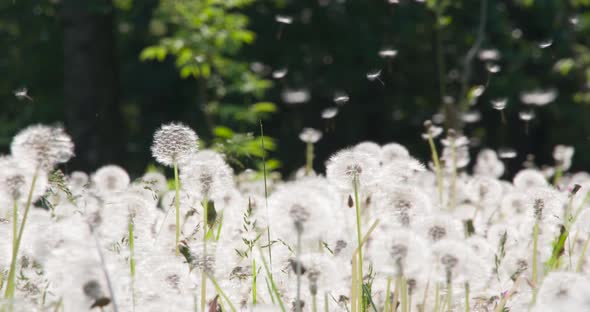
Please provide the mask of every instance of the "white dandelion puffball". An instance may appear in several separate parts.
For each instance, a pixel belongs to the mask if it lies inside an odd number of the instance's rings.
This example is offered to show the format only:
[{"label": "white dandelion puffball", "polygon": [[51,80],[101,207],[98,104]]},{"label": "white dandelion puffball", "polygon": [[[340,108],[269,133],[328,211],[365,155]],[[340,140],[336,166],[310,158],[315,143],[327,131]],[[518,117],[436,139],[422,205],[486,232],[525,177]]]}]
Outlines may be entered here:
[{"label": "white dandelion puffball", "polygon": [[56,127],[41,125],[34,125],[21,130],[13,139],[11,146],[11,153],[15,159],[22,160],[22,163],[29,163],[33,167],[39,167],[45,170],[49,170],[61,163],[64,163],[74,156],[74,145],[69,135],[60,127]]},{"label": "white dandelion puffball", "polygon": [[379,166],[379,162],[377,158],[367,153],[361,152],[351,149],[345,149],[333,155],[327,163],[326,168],[327,178],[339,188],[343,191],[348,192],[352,191],[355,178],[359,188],[369,187],[377,174],[377,170]]},{"label": "white dandelion puffball", "polygon": [[163,125],[155,132],[152,146],[151,147],[152,154],[156,161],[166,166],[173,166],[175,162],[180,164],[185,162],[190,156],[198,150],[198,136],[191,128],[180,123],[168,123],[170,124]]}]

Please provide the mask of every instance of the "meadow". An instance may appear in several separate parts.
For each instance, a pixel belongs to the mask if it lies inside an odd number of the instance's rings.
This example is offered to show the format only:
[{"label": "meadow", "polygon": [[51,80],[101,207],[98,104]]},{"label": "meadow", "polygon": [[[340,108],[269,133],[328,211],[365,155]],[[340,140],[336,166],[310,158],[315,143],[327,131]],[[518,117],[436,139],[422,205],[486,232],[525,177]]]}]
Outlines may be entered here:
[{"label": "meadow", "polygon": [[21,130],[11,141],[11,154],[0,157],[0,283],[2,312],[31,311],[388,311],[498,311],[590,311],[589,245],[590,241],[590,173],[569,171],[574,149],[563,145],[554,146],[554,166],[540,168],[532,161],[527,161],[511,180],[504,180],[505,161],[517,156],[515,151],[482,149],[471,160],[469,138],[426,120],[423,133],[415,136],[431,149],[432,159],[418,160],[402,144],[363,142],[335,152],[325,165],[325,175],[313,172],[314,146],[323,139],[320,130],[304,128],[299,137],[306,145],[306,166],[284,179],[265,170],[234,172],[222,153],[198,148],[198,134],[182,123],[166,123],[156,130],[150,152],[159,166],[133,181],[125,169],[109,163],[94,172],[66,172],[63,167],[74,155],[74,144],[65,129],[57,126],[33,125]]}]

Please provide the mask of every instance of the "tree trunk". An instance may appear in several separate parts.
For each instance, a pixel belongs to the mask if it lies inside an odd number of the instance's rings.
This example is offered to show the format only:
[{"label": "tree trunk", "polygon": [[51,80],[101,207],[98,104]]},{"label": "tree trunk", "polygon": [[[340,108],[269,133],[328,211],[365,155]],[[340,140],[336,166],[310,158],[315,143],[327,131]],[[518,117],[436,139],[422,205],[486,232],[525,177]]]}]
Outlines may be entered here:
[{"label": "tree trunk", "polygon": [[119,94],[118,66],[114,32],[113,4],[111,0],[65,0],[62,7],[64,60],[64,97],[67,129],[75,141],[77,157],[71,162],[74,169],[95,170],[98,166],[108,163],[119,163],[124,158],[125,138],[123,120],[118,100]]}]

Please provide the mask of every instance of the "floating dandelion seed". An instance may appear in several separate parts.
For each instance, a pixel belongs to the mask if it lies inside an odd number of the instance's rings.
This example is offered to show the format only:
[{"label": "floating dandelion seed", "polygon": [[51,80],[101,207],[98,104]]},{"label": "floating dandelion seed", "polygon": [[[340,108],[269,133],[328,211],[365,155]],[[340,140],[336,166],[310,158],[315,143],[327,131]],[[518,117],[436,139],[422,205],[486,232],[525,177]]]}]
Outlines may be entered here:
[{"label": "floating dandelion seed", "polygon": [[462,114],[462,121],[466,123],[475,123],[481,120],[481,114],[479,111],[475,110],[470,110],[472,111],[468,111]]},{"label": "floating dandelion seed", "polygon": [[339,109],[336,107],[330,107],[325,109],[324,109],[321,114],[321,117],[324,119],[331,119],[338,115]]},{"label": "floating dandelion seed", "polygon": [[399,0],[388,0],[388,3],[391,4],[399,4]]},{"label": "floating dandelion seed", "polygon": [[293,20],[294,19],[290,16],[282,15],[276,15],[275,17],[275,21],[279,23],[279,28],[277,32],[277,39],[280,40],[282,36],[283,28],[284,25],[288,25],[292,24]]},{"label": "floating dandelion seed", "polygon": [[483,49],[485,50],[481,50],[478,54],[478,58],[483,61],[497,61],[500,59],[501,55],[499,51],[495,49]]},{"label": "floating dandelion seed", "polygon": [[22,88],[16,89],[14,92],[15,97],[19,100],[28,99],[26,100],[33,101],[33,98],[28,95],[28,89],[24,87]]},{"label": "floating dandelion seed", "polygon": [[487,71],[493,74],[500,72],[501,68],[499,65],[492,63],[486,63],[486,67]]},{"label": "floating dandelion seed", "polygon": [[284,78],[287,74],[288,73],[288,69],[286,68],[279,68],[281,69],[276,69],[276,70],[272,72],[272,77],[276,79],[280,79]]},{"label": "floating dandelion seed", "polygon": [[282,24],[292,24],[293,20],[294,19],[290,16],[282,15],[276,15],[275,17],[275,21]]},{"label": "floating dandelion seed", "polygon": [[552,88],[552,89],[543,90],[539,89],[521,93],[520,98],[523,103],[529,105],[540,106],[544,106],[554,101],[558,94],[557,90]]},{"label": "floating dandelion seed", "polygon": [[398,51],[394,49],[389,48],[385,48],[381,50],[378,53],[380,57],[385,58],[394,58],[398,53]]},{"label": "floating dandelion seed", "polygon": [[378,80],[383,86],[385,85],[383,81],[380,78],[380,77],[382,70],[378,69],[380,70],[373,70],[367,73],[366,76],[369,81],[373,81]]},{"label": "floating dandelion seed", "polygon": [[506,98],[499,98],[491,100],[492,107],[497,110],[501,111],[505,109],[507,105],[508,99]]},{"label": "floating dandelion seed", "polygon": [[548,39],[542,41],[538,43],[538,46],[542,49],[548,48],[549,47],[553,44],[553,40],[552,38],[548,38]]},{"label": "floating dandelion seed", "polygon": [[347,103],[350,99],[348,94],[342,91],[338,91],[334,93],[333,102],[339,106],[341,106]]},{"label": "floating dandelion seed", "polygon": [[308,102],[310,98],[310,94],[308,90],[306,89],[287,89],[282,92],[281,96],[283,101],[288,104],[300,104]]}]

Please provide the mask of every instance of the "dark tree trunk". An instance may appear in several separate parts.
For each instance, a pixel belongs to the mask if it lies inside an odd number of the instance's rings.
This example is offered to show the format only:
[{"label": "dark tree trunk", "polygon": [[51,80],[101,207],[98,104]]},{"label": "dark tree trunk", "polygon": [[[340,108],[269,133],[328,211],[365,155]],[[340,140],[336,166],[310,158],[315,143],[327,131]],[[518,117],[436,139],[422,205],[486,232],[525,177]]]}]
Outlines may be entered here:
[{"label": "dark tree trunk", "polygon": [[77,157],[71,162],[74,169],[94,170],[101,165],[109,163],[119,163],[124,158],[125,138],[123,120],[119,104],[118,71],[114,33],[113,6],[111,0],[65,0],[62,7],[64,58],[64,97],[67,129],[75,140]]}]

